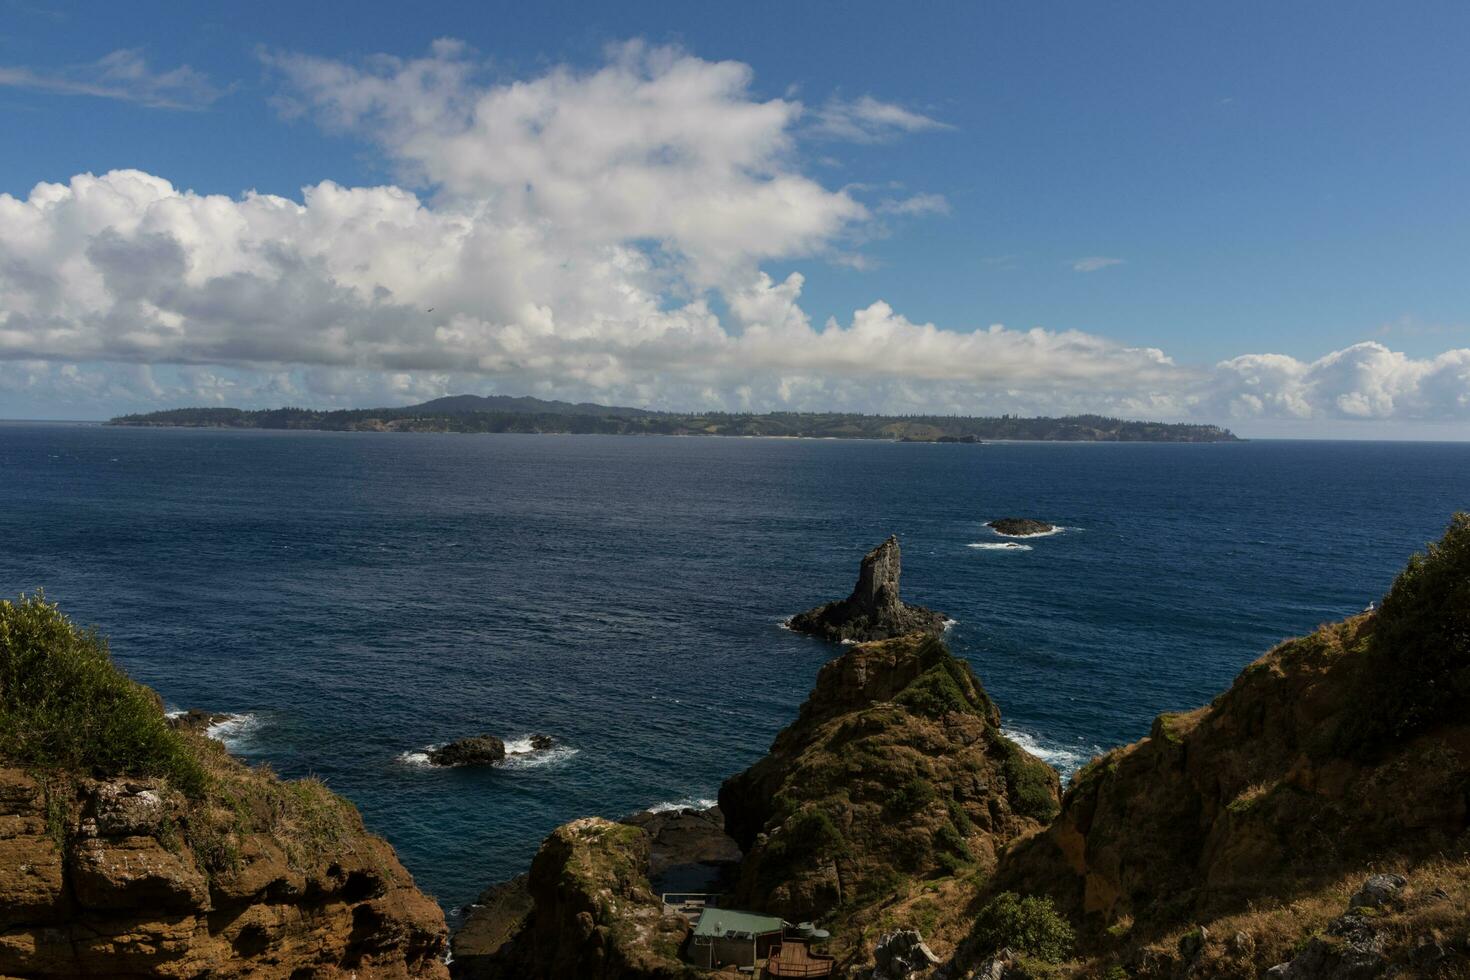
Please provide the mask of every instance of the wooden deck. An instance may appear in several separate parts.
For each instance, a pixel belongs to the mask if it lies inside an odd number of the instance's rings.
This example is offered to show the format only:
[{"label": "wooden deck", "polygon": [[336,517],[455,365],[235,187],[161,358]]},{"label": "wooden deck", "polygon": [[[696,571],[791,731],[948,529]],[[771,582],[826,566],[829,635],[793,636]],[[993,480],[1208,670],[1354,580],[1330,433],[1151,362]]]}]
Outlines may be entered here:
[{"label": "wooden deck", "polygon": [[772,949],[771,954],[765,965],[765,976],[775,978],[805,978],[830,976],[835,966],[834,957],[813,953],[804,942],[787,941]]}]

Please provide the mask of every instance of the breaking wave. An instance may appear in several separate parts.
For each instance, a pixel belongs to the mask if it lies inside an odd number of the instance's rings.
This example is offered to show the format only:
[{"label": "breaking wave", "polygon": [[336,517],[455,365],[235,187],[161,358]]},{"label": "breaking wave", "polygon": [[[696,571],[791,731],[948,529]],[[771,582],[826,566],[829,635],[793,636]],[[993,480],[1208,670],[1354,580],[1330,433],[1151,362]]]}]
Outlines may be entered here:
[{"label": "breaking wave", "polygon": [[647,808],[648,812],[657,813],[677,811],[686,809],[707,810],[717,805],[717,799],[687,797],[677,801],[668,801],[657,803]]},{"label": "breaking wave", "polygon": [[1033,755],[1052,766],[1061,776],[1064,785],[1069,782],[1074,773],[1095,756],[1103,753],[1101,746],[1068,745],[1023,731],[1002,727],[1002,734]]},{"label": "breaking wave", "polygon": [[1028,551],[1032,550],[1031,546],[1012,542],[977,542],[967,544],[968,548],[983,550],[1008,551]]}]

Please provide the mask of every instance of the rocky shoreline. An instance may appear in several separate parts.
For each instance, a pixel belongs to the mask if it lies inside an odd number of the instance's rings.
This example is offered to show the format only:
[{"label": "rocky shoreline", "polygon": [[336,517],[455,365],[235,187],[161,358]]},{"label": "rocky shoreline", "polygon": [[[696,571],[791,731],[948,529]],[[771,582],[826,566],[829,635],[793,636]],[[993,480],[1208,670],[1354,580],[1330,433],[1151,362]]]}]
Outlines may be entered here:
[{"label": "rocky shoreline", "polygon": [[[967,662],[954,657],[932,628],[850,645],[821,669],[810,695],[761,760],[723,782],[718,807],[575,819],[548,835],[525,874],[484,891],[447,949],[443,915],[347,803],[312,781],[288,783],[232,760],[204,732],[223,716],[195,710],[167,720],[155,700],[136,700],[134,720],[181,774],[197,771],[203,780],[54,770],[43,776],[6,759],[0,778],[0,970],[14,976],[462,977],[477,980],[690,980],[707,974],[687,962],[692,918],[660,898],[665,891],[723,892],[727,907],[788,922],[788,941],[817,944],[833,976],[862,980],[1174,980],[1258,976],[1302,980],[1388,976],[1446,978],[1470,976],[1470,556],[1470,516],[1457,515],[1442,540],[1412,561],[1377,607],[1268,650],[1206,707],[1158,716],[1147,737],[1093,759],[1063,792],[1056,772],[1000,733],[1001,715]],[[857,591],[870,629],[894,625],[871,612],[900,610],[896,538],[866,556]],[[493,756],[498,738],[480,736],[469,757]]]}]

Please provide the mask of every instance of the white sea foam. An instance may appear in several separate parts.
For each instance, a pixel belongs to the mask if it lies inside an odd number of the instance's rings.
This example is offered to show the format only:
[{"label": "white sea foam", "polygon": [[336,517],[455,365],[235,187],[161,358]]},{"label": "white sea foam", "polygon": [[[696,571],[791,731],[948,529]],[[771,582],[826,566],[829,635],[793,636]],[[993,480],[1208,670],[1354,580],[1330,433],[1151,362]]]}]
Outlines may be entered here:
[{"label": "white sea foam", "polygon": [[232,752],[244,752],[250,749],[259,730],[264,724],[262,717],[252,713],[231,714],[226,720],[209,725],[204,731],[207,735],[224,743],[227,749]]},{"label": "white sea foam", "polygon": [[[548,749],[538,750],[532,746],[531,735],[527,734],[504,740],[506,755],[503,761],[498,764],[498,768],[510,770],[524,770],[562,763],[579,753],[580,749],[558,742]],[[442,745],[432,744],[420,748],[401,752],[394,758],[402,765],[423,768],[434,768],[428,755]]]},{"label": "white sea foam", "polygon": [[976,542],[967,544],[969,548],[981,550],[1006,551],[1028,551],[1032,550],[1031,546],[1012,542]]},{"label": "white sea foam", "polygon": [[687,809],[706,810],[717,805],[717,799],[687,797],[681,800],[660,802],[647,808],[648,812],[657,813],[677,811]]},{"label": "white sea foam", "polygon": [[396,756],[397,761],[405,765],[417,767],[430,767],[429,752],[439,746],[428,746],[422,749],[406,751]]},{"label": "white sea foam", "polygon": [[959,621],[953,618],[949,618],[944,621],[943,627],[946,631],[957,625]]},{"label": "white sea foam", "polygon": [[1003,728],[1002,733],[1022,748],[1055,768],[1061,776],[1064,784],[1069,781],[1074,773],[1096,755],[1102,754],[1101,746],[1087,746],[1082,744],[1066,745],[1057,741],[1015,729]]},{"label": "white sea foam", "polygon": [[511,770],[522,770],[561,765],[579,753],[579,749],[563,743],[559,743],[548,749],[507,755],[506,759],[500,764],[500,768]]}]

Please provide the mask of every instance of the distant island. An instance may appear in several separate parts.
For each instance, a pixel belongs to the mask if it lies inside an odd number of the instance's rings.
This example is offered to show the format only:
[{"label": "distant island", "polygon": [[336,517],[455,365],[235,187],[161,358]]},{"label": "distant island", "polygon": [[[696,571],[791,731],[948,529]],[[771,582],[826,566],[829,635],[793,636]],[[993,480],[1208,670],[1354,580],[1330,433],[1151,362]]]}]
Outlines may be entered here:
[{"label": "distant island", "polygon": [[232,408],[184,408],[115,417],[106,424],[124,426],[415,432],[672,435],[871,439],[933,443],[973,443],[1008,440],[1208,443],[1240,441],[1231,431],[1215,425],[1137,421],[1088,414],[1058,418],[1013,416],[983,417],[928,415],[902,416],[812,412],[731,413],[721,412],[678,413],[521,397],[458,395],[400,408],[319,410],[290,407],[251,411]]}]

